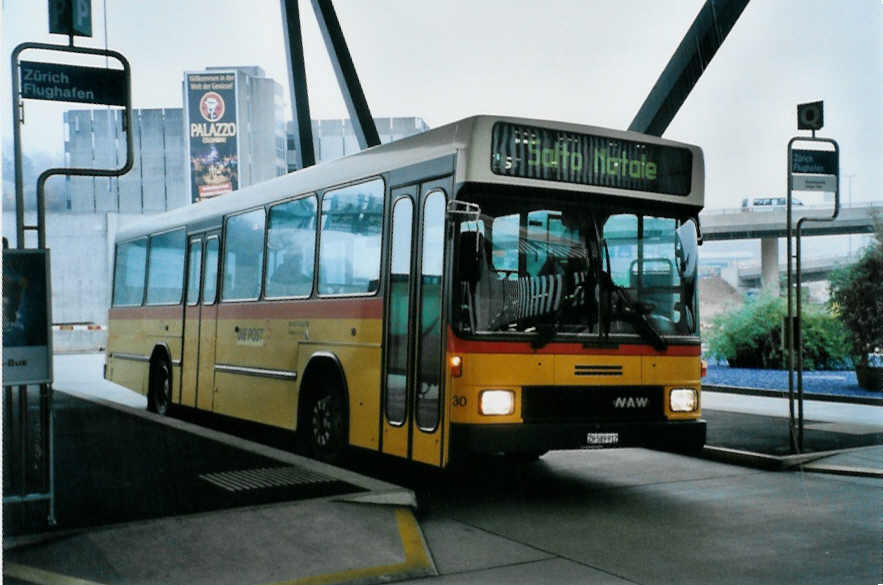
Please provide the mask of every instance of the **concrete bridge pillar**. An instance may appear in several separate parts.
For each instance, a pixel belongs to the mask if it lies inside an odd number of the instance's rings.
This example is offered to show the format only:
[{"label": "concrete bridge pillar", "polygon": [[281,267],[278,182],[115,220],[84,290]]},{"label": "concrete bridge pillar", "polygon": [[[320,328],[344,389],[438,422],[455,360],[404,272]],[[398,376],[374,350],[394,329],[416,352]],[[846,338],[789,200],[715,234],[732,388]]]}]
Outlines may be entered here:
[{"label": "concrete bridge pillar", "polygon": [[778,237],[766,237],[761,239],[761,280],[762,288],[772,294],[778,297],[779,291]]}]

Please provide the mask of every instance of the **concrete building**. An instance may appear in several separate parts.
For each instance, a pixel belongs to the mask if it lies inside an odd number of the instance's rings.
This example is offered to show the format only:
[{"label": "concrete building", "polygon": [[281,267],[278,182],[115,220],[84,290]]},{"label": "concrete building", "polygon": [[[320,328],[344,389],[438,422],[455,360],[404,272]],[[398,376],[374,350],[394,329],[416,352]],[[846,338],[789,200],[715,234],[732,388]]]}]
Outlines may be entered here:
[{"label": "concrete building", "polygon": [[[314,148],[317,162],[332,160],[344,156],[356,153],[360,150],[351,121],[347,119],[312,120],[312,128]],[[418,117],[383,117],[374,119],[382,143],[388,143],[412,135],[427,131],[429,127],[423,119]],[[288,122],[287,129],[287,166],[289,173],[297,170],[295,154],[296,143],[294,122]]]},{"label": "concrete building", "polygon": [[[125,214],[153,213],[176,208],[188,203],[183,134],[182,110],[178,108],[163,109],[135,109],[132,118],[132,135],[134,146],[134,164],[130,172],[119,178],[65,177],[65,199],[63,209],[75,213],[119,212]],[[122,131],[122,111],[106,109],[67,110],[63,116],[65,127],[65,166],[70,167],[113,169],[121,167],[125,160],[126,138]]]}]

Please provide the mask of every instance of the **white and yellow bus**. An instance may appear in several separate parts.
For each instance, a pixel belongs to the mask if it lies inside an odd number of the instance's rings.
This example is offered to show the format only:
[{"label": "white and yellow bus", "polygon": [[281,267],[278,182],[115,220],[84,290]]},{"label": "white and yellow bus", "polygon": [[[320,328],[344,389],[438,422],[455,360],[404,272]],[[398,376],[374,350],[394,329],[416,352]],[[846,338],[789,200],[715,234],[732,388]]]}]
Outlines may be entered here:
[{"label": "white and yellow bus", "polygon": [[150,409],[164,414],[171,406],[193,408],[290,430],[308,455],[334,461],[346,448],[355,447],[442,467],[466,452],[507,453],[532,459],[551,449],[635,446],[696,450],[705,442],[705,424],[700,417],[701,367],[696,285],[699,211],[703,208],[704,160],[698,147],[633,133],[557,122],[478,116],[141,221],[117,234],[106,378],[146,395]]}]

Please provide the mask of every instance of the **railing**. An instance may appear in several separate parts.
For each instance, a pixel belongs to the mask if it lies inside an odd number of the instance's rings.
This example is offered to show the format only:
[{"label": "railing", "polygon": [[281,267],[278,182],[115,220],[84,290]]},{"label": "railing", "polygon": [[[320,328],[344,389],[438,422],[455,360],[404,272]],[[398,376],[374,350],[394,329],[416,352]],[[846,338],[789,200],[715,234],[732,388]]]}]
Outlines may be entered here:
[{"label": "railing", "polygon": [[[731,208],[705,208],[699,216],[718,215],[741,214],[752,213],[768,213],[778,211],[785,213],[786,206],[767,206],[741,207]],[[840,206],[841,210],[853,208],[883,208],[883,201],[868,201],[845,203],[841,201]],[[796,214],[803,210],[820,210],[830,212],[833,206],[833,202],[828,203],[793,206],[793,210]]]}]

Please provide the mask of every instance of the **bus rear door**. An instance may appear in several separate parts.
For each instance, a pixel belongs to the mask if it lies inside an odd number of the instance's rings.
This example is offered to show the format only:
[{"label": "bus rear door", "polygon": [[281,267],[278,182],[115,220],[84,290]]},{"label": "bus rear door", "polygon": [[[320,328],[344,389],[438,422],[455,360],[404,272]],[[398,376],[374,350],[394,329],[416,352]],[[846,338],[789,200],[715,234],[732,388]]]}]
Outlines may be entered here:
[{"label": "bus rear door", "polygon": [[182,385],[180,396],[180,404],[210,411],[213,407],[216,322],[217,318],[217,288],[219,253],[219,234],[215,232],[204,235],[192,237],[189,242],[188,255],[188,288],[185,315]]}]

